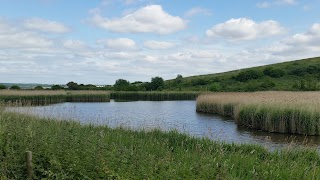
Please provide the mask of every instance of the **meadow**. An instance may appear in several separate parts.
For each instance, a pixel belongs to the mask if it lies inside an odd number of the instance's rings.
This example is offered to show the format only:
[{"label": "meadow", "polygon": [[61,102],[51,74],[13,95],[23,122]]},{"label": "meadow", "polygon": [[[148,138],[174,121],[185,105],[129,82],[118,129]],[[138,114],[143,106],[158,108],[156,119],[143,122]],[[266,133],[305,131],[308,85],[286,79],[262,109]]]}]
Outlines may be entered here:
[{"label": "meadow", "polygon": [[162,132],[158,130],[142,131],[133,131],[128,129],[118,128],[114,129],[104,126],[82,125],[78,122],[68,121],[61,121],[53,119],[43,119],[15,113],[9,113],[1,111],[0,116],[0,179],[26,179],[25,151],[33,151],[33,179],[155,179],[314,179],[320,176],[320,156],[316,150],[308,149],[293,150],[289,148],[273,152],[256,145],[229,144],[203,139],[194,138],[174,131]]},{"label": "meadow", "polygon": [[263,130],[271,132],[289,133],[311,135],[320,135],[320,92],[255,92],[251,93],[215,93],[202,95],[197,98],[197,111],[200,112],[211,113],[234,118],[236,123],[241,126],[246,126],[254,129]]},{"label": "meadow", "polygon": [[110,102],[110,93],[107,91],[90,91],[86,90],[82,91],[76,91],[54,90],[56,91],[50,90],[0,90],[0,101],[5,102],[8,106],[9,104],[16,105],[43,105],[56,103],[67,102]]}]

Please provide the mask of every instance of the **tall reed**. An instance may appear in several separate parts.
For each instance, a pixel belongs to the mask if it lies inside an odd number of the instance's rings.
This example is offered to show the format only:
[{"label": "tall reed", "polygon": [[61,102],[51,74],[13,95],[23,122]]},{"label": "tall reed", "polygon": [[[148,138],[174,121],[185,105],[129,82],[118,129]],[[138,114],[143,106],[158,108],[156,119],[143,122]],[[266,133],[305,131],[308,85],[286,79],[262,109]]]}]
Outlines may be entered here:
[{"label": "tall reed", "polygon": [[109,92],[103,91],[62,91],[64,90],[59,91],[37,90],[27,90],[21,91],[5,90],[0,90],[0,100],[8,104],[19,105],[43,105],[56,103],[67,102],[110,102],[110,97]]},{"label": "tall reed", "polygon": [[251,128],[274,132],[299,134],[314,135],[320,135],[320,92],[257,92],[253,93],[219,93],[202,95],[197,98],[197,111],[201,112],[218,114],[224,116],[228,116],[233,117],[238,125],[243,125]]},{"label": "tall reed", "polygon": [[111,99],[122,100],[145,100],[156,101],[175,100],[195,100],[196,98],[200,93],[194,92],[163,92],[159,91],[153,92],[139,92],[115,91],[116,92],[111,92],[110,97]]}]

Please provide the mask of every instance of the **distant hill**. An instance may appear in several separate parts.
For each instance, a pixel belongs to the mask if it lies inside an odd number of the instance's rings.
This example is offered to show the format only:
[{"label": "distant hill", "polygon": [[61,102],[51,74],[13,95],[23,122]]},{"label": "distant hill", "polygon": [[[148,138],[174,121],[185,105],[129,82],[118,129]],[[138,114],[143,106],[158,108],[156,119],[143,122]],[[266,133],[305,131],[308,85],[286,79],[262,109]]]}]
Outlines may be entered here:
[{"label": "distant hill", "polygon": [[320,90],[320,57],[292,61],[268,65],[237,70],[222,73],[194,76],[174,79],[165,81],[164,90],[169,90],[173,91],[177,90],[188,91],[192,90],[193,91],[253,91],[276,90],[301,91],[311,91]]}]

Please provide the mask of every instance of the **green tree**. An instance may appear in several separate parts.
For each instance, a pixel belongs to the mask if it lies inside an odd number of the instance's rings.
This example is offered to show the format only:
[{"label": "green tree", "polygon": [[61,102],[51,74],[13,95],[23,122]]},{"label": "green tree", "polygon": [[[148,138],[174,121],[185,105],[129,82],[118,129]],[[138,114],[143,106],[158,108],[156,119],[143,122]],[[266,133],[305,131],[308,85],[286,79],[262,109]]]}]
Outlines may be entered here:
[{"label": "green tree", "polygon": [[150,86],[151,88],[149,89],[154,90],[162,90],[163,86],[164,86],[164,82],[163,78],[156,76],[158,77],[153,77],[151,80]]},{"label": "green tree", "polygon": [[41,86],[38,86],[34,87],[34,90],[43,90],[43,87]]},{"label": "green tree", "polygon": [[113,87],[114,87],[114,90],[119,91],[128,91],[130,87],[130,82],[124,79],[120,79],[116,80],[116,81]]},{"label": "green tree", "polygon": [[51,90],[59,90],[64,89],[62,86],[58,85],[53,85],[52,87],[51,85]]},{"label": "green tree", "polygon": [[182,83],[183,79],[183,76],[179,74],[178,74],[176,78],[174,80],[175,83],[178,84]]},{"label": "green tree", "polygon": [[78,90],[79,89],[79,85],[76,83],[72,81],[66,84],[67,85],[69,90]]},{"label": "green tree", "polygon": [[20,90],[21,88],[17,85],[13,85],[9,88],[12,90]]},{"label": "green tree", "polygon": [[2,84],[0,84],[0,89],[6,89],[6,86]]}]

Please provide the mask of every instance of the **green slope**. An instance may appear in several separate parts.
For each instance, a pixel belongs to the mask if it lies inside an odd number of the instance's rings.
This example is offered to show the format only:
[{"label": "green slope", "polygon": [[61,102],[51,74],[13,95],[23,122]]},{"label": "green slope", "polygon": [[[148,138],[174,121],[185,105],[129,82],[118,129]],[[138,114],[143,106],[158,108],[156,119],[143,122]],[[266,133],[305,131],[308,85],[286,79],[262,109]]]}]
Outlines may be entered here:
[{"label": "green slope", "polygon": [[320,57],[292,61],[262,66],[243,69],[221,73],[187,77],[180,79],[166,80],[164,90],[201,91],[260,91],[269,90],[308,91],[320,90]]}]

